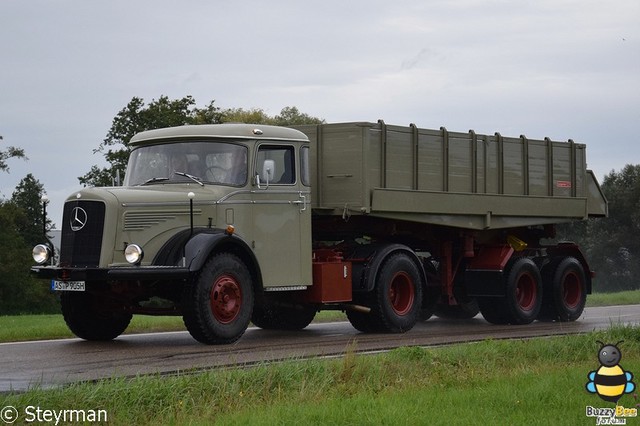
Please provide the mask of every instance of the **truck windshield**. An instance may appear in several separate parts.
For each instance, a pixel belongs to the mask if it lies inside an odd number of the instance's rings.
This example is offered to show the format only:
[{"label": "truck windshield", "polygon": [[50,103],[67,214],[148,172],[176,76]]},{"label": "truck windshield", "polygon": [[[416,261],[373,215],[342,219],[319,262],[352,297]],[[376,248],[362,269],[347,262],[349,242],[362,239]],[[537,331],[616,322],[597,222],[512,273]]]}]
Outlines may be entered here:
[{"label": "truck windshield", "polygon": [[127,186],[131,186],[160,183],[187,183],[196,181],[206,183],[236,186],[244,186],[247,181],[247,148],[241,145],[223,142],[198,142],[190,141],[144,146],[137,148],[131,152],[124,183]]}]

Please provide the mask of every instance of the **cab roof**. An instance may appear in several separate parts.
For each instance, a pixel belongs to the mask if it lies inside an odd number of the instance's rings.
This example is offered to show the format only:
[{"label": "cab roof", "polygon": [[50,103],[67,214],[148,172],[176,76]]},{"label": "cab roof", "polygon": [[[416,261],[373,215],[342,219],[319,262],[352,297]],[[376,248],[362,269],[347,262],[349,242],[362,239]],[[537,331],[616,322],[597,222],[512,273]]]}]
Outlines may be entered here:
[{"label": "cab roof", "polygon": [[186,138],[218,138],[274,140],[308,142],[307,136],[300,131],[289,128],[269,125],[254,124],[226,123],[224,124],[188,125],[150,130],[141,132],[132,137],[129,144],[133,146],[144,145],[151,142],[157,142],[165,140],[181,139]]}]

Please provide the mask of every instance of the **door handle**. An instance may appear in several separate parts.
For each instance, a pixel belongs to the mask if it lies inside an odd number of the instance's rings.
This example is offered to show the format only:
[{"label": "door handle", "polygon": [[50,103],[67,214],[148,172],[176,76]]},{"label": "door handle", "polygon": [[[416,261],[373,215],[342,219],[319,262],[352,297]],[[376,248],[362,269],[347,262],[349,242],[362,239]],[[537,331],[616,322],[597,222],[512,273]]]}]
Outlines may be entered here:
[{"label": "door handle", "polygon": [[307,200],[305,195],[300,194],[299,197],[303,199],[301,200],[293,201],[292,204],[294,204],[298,205],[302,204],[302,208],[300,210],[301,213],[305,211],[307,208]]}]

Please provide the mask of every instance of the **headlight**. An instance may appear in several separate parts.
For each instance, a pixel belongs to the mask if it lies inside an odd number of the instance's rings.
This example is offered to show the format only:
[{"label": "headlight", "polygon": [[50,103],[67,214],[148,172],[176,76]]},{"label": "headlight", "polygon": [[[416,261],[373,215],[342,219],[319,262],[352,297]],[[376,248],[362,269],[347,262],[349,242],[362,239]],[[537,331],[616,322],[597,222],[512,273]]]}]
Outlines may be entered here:
[{"label": "headlight", "polygon": [[51,252],[48,246],[43,244],[39,244],[34,247],[32,251],[32,256],[35,262],[39,264],[44,264],[49,260],[51,256]]},{"label": "headlight", "polygon": [[143,257],[143,251],[141,247],[135,244],[129,244],[125,249],[124,254],[127,261],[131,264],[138,264],[142,261]]}]

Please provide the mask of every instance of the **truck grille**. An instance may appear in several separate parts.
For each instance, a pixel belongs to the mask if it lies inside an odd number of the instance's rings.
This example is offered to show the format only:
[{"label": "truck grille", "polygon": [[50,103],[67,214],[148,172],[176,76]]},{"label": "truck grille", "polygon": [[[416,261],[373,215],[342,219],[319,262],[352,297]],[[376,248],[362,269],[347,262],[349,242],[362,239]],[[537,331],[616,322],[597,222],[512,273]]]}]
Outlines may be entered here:
[{"label": "truck grille", "polygon": [[[178,210],[148,211],[139,212],[133,211],[126,212],[124,218],[124,231],[128,231],[143,230],[164,222],[176,219],[178,217],[186,217],[187,222],[191,211],[187,209]],[[194,209],[194,215],[201,214],[201,210]]]},{"label": "truck grille", "polygon": [[60,260],[60,265],[64,267],[97,267],[99,264],[105,216],[105,206],[103,202],[89,201],[71,201],[64,204],[63,217]]}]

